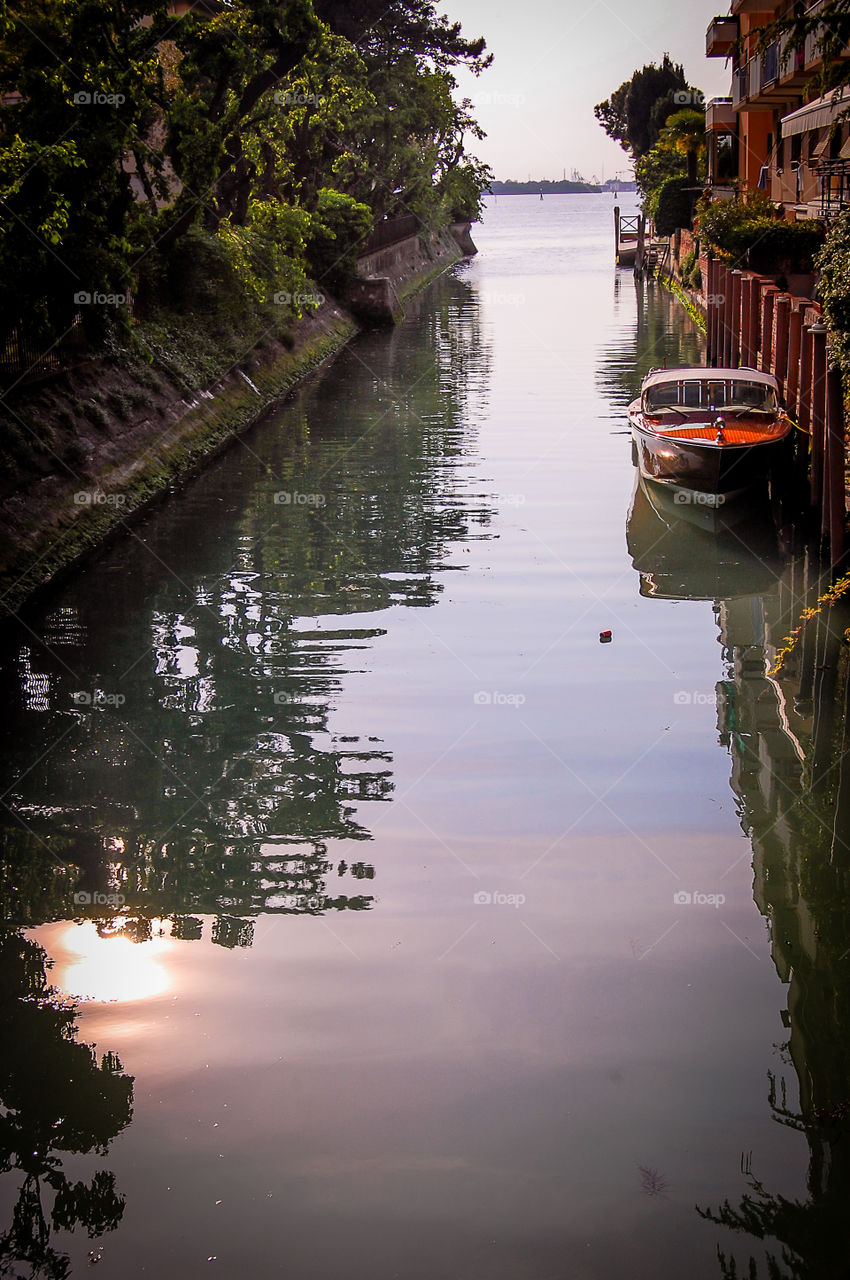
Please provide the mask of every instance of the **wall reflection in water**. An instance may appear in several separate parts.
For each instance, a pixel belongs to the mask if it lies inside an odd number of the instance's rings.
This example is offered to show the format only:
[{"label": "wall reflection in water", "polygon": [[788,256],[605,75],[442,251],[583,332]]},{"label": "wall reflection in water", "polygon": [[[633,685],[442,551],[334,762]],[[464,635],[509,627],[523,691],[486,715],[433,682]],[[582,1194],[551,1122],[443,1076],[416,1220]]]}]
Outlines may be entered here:
[{"label": "wall reflection in water", "polygon": [[771,1171],[755,1168],[747,1151],[741,1156],[750,1189],[740,1202],[697,1207],[701,1216],[753,1239],[734,1253],[718,1250],[719,1272],[728,1280],[738,1277],[836,1280],[850,1276],[850,928],[850,769],[848,762],[848,609],[839,605],[811,616],[777,671],[777,656],[806,606],[813,606],[829,582],[811,551],[793,555],[777,532],[765,500],[735,512],[673,505],[669,497],[641,481],[636,486],[626,536],[643,595],[675,599],[713,599],[726,671],[716,688],[719,740],[731,756],[731,781],[742,826],[753,845],[754,899],[768,925],[775,969],[789,991],[782,1016],[790,1034],[767,1073],[766,1101],[776,1122],[799,1129],[809,1146],[808,1201],[798,1202],[771,1191]]}]

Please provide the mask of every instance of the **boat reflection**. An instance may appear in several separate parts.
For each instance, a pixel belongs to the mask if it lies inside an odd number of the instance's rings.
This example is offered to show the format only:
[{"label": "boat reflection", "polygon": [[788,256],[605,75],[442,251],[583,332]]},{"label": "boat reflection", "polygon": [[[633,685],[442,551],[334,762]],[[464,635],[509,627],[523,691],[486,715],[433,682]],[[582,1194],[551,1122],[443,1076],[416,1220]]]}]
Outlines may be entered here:
[{"label": "boat reflection", "polygon": [[627,523],[627,545],[634,567],[640,575],[640,591],[643,596],[670,599],[725,599],[768,592],[775,589],[783,571],[784,558],[765,493],[756,497],[755,501],[717,506],[679,501],[685,494],[676,495],[637,476]]},{"label": "boat reflection", "polygon": [[[664,511],[640,483],[629,514],[628,542],[644,595],[669,599],[713,599],[726,670],[716,687],[719,742],[730,755],[731,783],[742,828],[753,846],[753,899],[768,925],[773,963],[788,996],[779,1012],[788,1033],[768,1070],[767,1101],[774,1120],[799,1132],[808,1144],[808,1199],[794,1200],[769,1187],[776,1173],[758,1167],[746,1151],[740,1159],[747,1189],[742,1198],[696,1209],[702,1218],[750,1239],[738,1248],[718,1248],[719,1272],[725,1280],[847,1280],[850,1253],[850,1035],[850,823],[850,650],[846,642],[850,612],[841,600],[831,609],[817,604],[827,582],[813,553],[784,558],[765,512],[724,528],[721,511],[712,515],[713,528],[697,528],[691,512]],[[786,636],[798,631],[791,652],[783,653]],[[816,610],[799,626],[805,608]]]}]

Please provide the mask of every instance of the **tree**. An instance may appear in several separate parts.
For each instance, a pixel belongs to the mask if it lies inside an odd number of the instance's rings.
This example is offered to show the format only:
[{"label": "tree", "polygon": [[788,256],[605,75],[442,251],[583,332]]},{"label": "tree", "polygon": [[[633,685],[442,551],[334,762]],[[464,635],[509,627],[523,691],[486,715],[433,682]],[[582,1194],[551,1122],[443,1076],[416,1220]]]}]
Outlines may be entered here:
[{"label": "tree", "polygon": [[603,102],[594,107],[594,113],[608,136],[617,141],[636,159],[646,155],[658,141],[661,125],[653,110],[659,100],[670,99],[671,108],[702,100],[702,95],[688,85],[681,64],[674,64],[666,52],[659,67],[651,63],[638,70]]},{"label": "tree", "polygon": [[658,144],[661,148],[674,151],[685,157],[688,179],[692,185],[697,182],[699,158],[705,153],[705,117],[703,112],[690,108],[677,111],[668,117],[664,126],[661,130]]},{"label": "tree", "polygon": [[686,176],[686,165],[684,157],[678,152],[669,150],[657,145],[644,156],[636,160],[634,170],[637,187],[645,200],[669,178]]}]

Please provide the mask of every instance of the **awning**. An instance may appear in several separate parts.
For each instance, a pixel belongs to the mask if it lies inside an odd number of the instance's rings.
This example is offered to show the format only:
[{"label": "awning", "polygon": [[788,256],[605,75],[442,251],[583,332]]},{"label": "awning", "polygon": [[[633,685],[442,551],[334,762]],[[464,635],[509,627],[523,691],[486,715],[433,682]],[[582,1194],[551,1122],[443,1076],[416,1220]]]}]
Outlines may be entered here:
[{"label": "awning", "polygon": [[841,113],[850,110],[850,96],[836,96],[830,93],[781,118],[781,134],[783,138],[831,125]]}]

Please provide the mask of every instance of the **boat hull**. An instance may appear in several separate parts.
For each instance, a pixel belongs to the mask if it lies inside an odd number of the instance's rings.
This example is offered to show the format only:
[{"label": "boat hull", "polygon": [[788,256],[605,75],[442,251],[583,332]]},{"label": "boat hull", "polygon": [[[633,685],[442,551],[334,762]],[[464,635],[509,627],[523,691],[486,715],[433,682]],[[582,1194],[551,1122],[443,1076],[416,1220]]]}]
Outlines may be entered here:
[{"label": "boat hull", "polygon": [[642,477],[663,486],[705,496],[707,506],[709,498],[729,500],[765,483],[768,477],[784,467],[788,458],[788,434],[756,443],[741,445],[716,443],[704,440],[689,442],[657,434],[632,420],[632,427],[637,465]]}]

